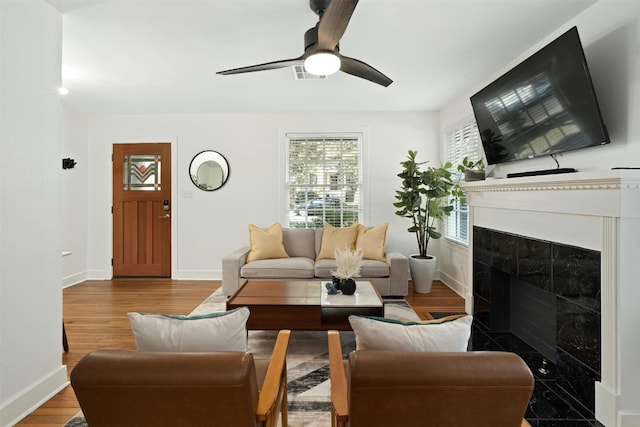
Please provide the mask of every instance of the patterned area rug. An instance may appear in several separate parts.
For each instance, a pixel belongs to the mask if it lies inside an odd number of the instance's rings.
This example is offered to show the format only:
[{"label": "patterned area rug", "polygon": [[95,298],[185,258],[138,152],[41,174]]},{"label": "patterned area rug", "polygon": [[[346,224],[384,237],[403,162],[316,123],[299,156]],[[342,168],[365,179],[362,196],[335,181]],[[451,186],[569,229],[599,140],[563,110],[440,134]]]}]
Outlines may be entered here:
[{"label": "patterned area rug", "polygon": [[[330,426],[330,390],[326,331],[292,331],[287,354],[287,361],[289,420],[288,425],[292,427],[305,427]],[[268,357],[272,351],[277,331],[249,331],[248,348],[256,357]],[[405,321],[416,321],[420,319],[404,299],[385,299],[385,316]],[[226,298],[219,289],[210,296],[189,314],[193,315],[224,311]],[[355,348],[355,338],[353,332],[341,331],[344,357]],[[81,413],[68,422],[64,427],[88,427]]]}]

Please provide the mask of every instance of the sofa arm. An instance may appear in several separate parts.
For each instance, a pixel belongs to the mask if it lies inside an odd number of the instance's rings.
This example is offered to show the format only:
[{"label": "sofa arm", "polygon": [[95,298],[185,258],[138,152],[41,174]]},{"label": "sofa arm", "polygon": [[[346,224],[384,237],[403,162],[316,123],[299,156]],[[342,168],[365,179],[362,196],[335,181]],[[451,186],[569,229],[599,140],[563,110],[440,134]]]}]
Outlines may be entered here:
[{"label": "sofa arm", "polygon": [[224,295],[231,296],[246,282],[246,279],[241,279],[240,272],[241,267],[245,265],[249,251],[249,246],[244,246],[230,253],[222,258],[222,287]]},{"label": "sofa arm", "polygon": [[400,296],[406,296],[408,293],[408,288],[409,266],[408,257],[398,252],[386,253],[387,261],[389,265],[389,295]]}]

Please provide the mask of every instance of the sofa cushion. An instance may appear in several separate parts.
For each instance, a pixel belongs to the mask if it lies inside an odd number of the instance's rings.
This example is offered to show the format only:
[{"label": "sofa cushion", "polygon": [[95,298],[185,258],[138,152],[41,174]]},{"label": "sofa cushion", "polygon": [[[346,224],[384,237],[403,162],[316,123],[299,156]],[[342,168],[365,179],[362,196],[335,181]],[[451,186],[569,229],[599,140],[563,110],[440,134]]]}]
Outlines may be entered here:
[{"label": "sofa cushion", "polygon": [[136,342],[138,351],[198,352],[231,351],[247,351],[247,336],[246,325],[249,315],[249,310],[246,306],[226,312],[217,312],[205,315],[185,316],[131,312],[127,313]]},{"label": "sofa cushion", "polygon": [[302,279],[313,278],[314,274],[314,263],[313,259],[301,257],[284,258],[265,260],[260,260],[249,262],[240,268],[240,277],[250,279]]},{"label": "sofa cushion", "polygon": [[376,277],[387,277],[390,275],[390,271],[389,264],[386,262],[376,260],[364,259],[360,272],[360,276],[363,277],[373,278]]},{"label": "sofa cushion", "polygon": [[283,237],[285,250],[290,257],[301,257],[314,259],[316,255],[315,244],[315,229],[305,229],[283,228]]},{"label": "sofa cushion", "polygon": [[318,259],[317,258],[321,251],[322,237],[324,230],[324,228],[316,228],[315,231],[315,254],[314,258]]},{"label": "sofa cushion", "polygon": [[[390,273],[389,265],[385,262],[374,260],[370,260],[364,259],[360,271],[360,277],[365,278],[388,277]],[[323,259],[316,261],[314,268],[315,276],[319,278],[332,278],[332,271],[337,269],[336,259]]]},{"label": "sofa cushion", "polygon": [[285,249],[283,241],[283,232],[280,223],[275,223],[266,230],[251,224],[249,225],[250,243],[250,250],[246,261],[252,261],[265,259],[286,258],[289,256]]},{"label": "sofa cushion", "polygon": [[373,227],[367,227],[361,224],[358,225],[358,230],[355,248],[362,250],[363,258],[381,261],[386,261],[385,252],[386,235],[388,227],[388,223],[384,223]]},{"label": "sofa cushion", "polygon": [[355,249],[356,240],[358,228],[358,222],[348,227],[334,227],[326,222],[323,232],[320,252],[317,257],[317,260],[326,259],[335,259],[335,250],[348,248],[351,250]]},{"label": "sofa cushion", "polygon": [[387,318],[356,316],[351,315],[349,321],[356,337],[356,350],[384,350],[428,352],[428,351],[451,352],[466,351],[471,333],[471,326],[473,318],[471,315],[451,316],[445,319],[437,319],[433,321],[417,322],[403,322]]}]

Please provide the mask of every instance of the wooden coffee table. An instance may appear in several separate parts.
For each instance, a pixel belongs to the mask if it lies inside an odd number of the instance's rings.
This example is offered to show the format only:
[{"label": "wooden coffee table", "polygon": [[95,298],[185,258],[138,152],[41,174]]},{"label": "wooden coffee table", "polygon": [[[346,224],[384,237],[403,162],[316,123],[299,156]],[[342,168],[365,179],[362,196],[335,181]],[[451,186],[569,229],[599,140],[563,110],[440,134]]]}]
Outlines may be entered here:
[{"label": "wooden coffee table", "polygon": [[325,285],[326,281],[315,281],[248,281],[226,302],[227,311],[244,305],[250,309],[250,315],[247,325],[247,329],[260,330],[277,330],[281,329],[302,330],[352,330],[348,321],[348,315],[384,316],[383,302],[377,291],[369,281],[357,281],[357,289],[354,295],[349,296],[340,294],[328,295]]}]

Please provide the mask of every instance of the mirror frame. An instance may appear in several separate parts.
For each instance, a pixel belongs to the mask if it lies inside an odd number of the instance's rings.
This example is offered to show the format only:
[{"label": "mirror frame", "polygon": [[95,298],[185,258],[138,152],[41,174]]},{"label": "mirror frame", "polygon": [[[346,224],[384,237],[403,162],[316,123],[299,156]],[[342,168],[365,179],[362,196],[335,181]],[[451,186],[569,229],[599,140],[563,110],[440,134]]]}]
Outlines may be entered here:
[{"label": "mirror frame", "polygon": [[[196,187],[203,191],[211,192],[219,189],[225,185],[229,177],[229,165],[227,160],[223,155],[216,151],[210,150],[204,150],[195,155],[191,161],[189,167],[189,175],[192,182]],[[210,185],[207,187],[207,183],[202,184],[198,184],[198,172],[202,166],[209,162],[213,163],[218,166],[219,166],[222,172],[222,181],[218,186]]]}]

